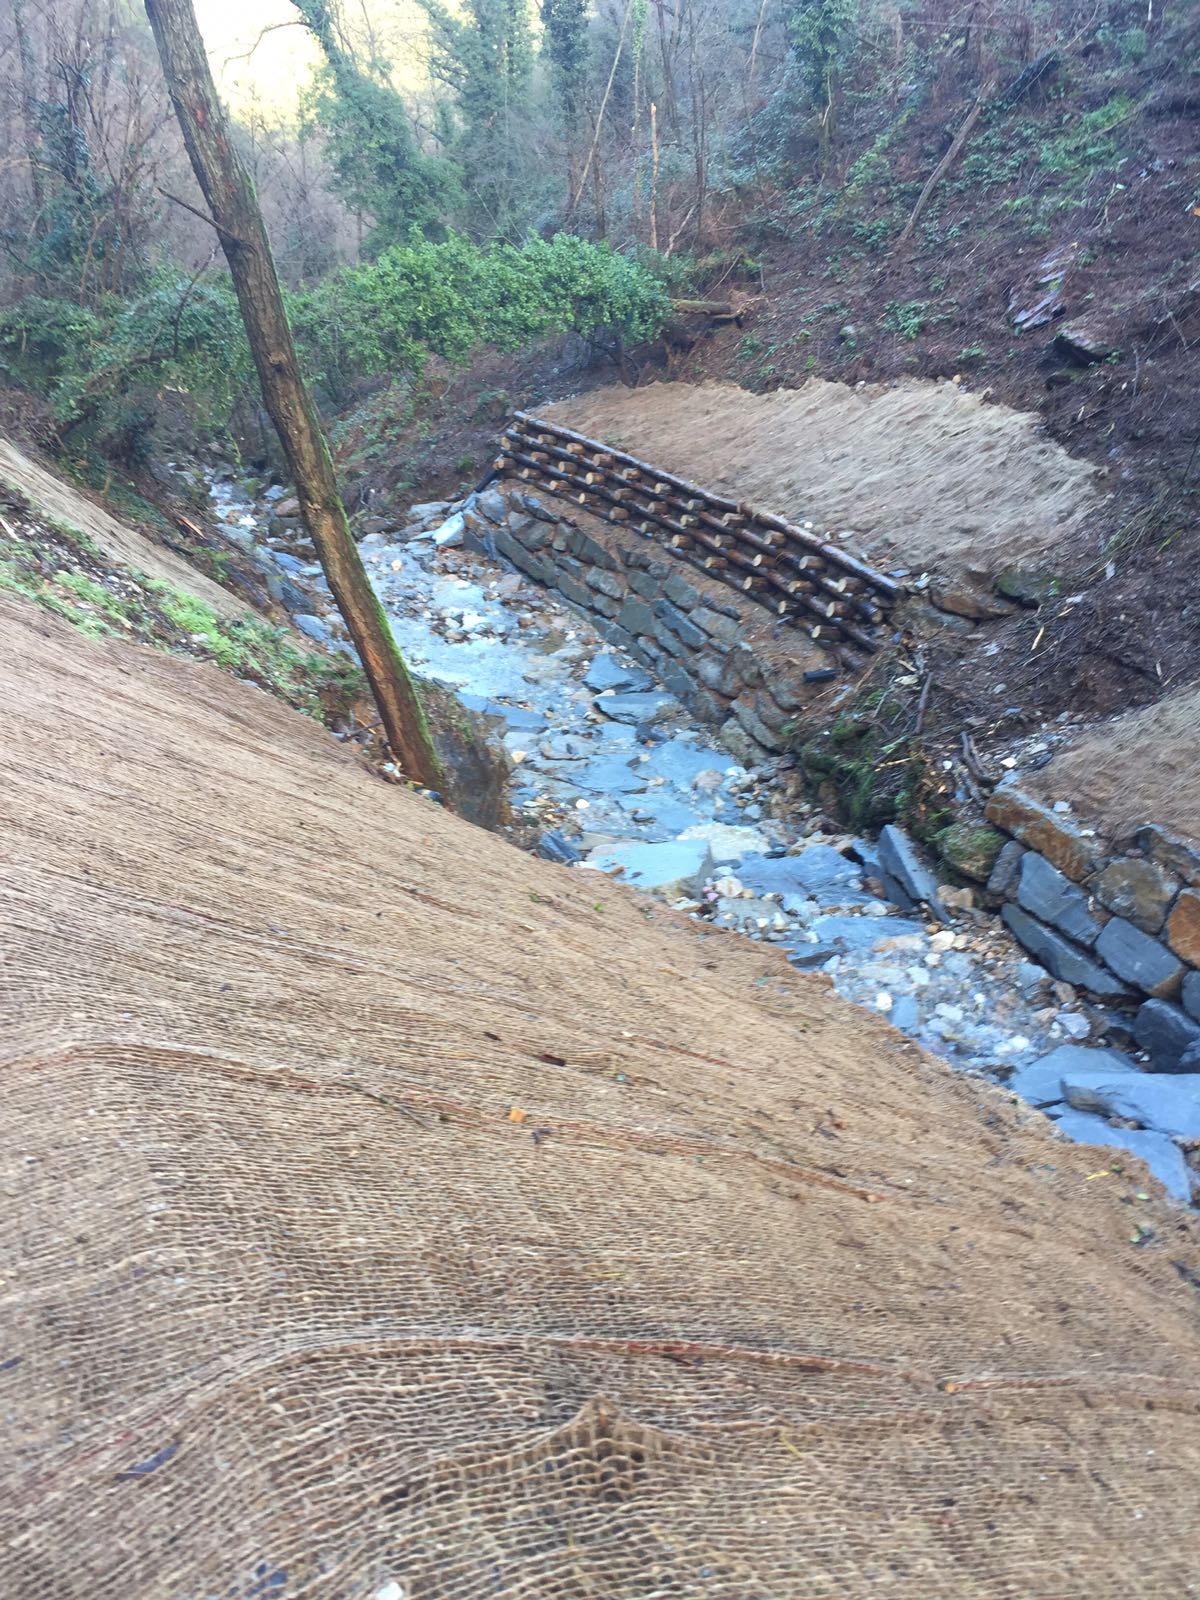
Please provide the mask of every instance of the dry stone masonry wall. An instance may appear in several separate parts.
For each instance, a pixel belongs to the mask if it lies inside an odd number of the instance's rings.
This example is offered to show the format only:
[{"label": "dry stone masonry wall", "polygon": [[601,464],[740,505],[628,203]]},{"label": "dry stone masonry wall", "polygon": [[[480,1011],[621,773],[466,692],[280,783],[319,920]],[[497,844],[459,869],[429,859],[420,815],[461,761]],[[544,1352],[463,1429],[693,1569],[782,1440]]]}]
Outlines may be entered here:
[{"label": "dry stone masonry wall", "polygon": [[504,559],[536,581],[552,589],[597,621],[603,637],[646,667],[703,723],[724,729],[722,740],[738,758],[752,763],[787,748],[789,723],[816,686],[839,674],[830,657],[804,633],[790,628],[783,634],[756,602],[664,553],[660,547],[624,529],[582,525],[563,503],[506,484],[484,489],[463,510],[464,541],[480,553]]},{"label": "dry stone masonry wall", "polygon": [[[839,631],[813,624],[811,609],[797,627],[794,602],[783,619],[777,613],[778,573],[766,584],[760,566],[743,574],[744,553],[711,550],[681,536],[697,530],[675,520],[689,513],[660,504],[658,520],[629,525],[629,500],[603,502],[612,523],[596,518],[597,492],[626,473],[641,502],[650,494],[690,495],[692,514],[703,509],[694,485],[641,481],[654,470],[575,435],[512,438],[497,465],[511,476],[470,499],[462,511],[464,541],[481,553],[504,559],[597,620],[604,638],[653,672],[699,721],[722,729],[721,739],[738,759],[752,763],[788,748],[791,722],[820,685],[855,665],[844,653],[859,628],[847,621],[846,606],[861,603],[868,580],[859,575],[827,619]],[[1071,817],[1069,803],[1038,800],[1010,779],[992,795],[987,820],[1008,838],[988,879],[988,897],[1017,941],[1055,978],[1134,1015],[1132,1037],[1157,1071],[1200,1073],[1200,850],[1150,824],[1125,843],[1104,840]],[[891,597],[873,589],[869,602],[876,626],[885,620]],[[810,564],[805,575],[829,583],[832,566]],[[547,425],[520,417],[524,429]],[[739,506],[738,518],[758,515]]]},{"label": "dry stone masonry wall", "polygon": [[1003,901],[1002,919],[1021,944],[1056,977],[1103,1000],[1136,1007],[1132,1036],[1158,1072],[1200,1072],[1200,850],[1151,823],[1143,827],[1127,842],[1107,842],[1072,818],[1066,801],[1050,804],[1027,794],[1012,781],[997,789],[988,804],[988,821],[1010,837],[996,861],[988,886],[993,897]]}]

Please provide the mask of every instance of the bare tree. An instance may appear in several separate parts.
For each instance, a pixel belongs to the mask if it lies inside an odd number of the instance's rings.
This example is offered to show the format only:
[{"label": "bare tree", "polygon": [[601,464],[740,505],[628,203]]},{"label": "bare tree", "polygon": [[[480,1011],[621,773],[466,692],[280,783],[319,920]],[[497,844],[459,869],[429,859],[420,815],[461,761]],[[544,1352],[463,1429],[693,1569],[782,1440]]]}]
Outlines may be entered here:
[{"label": "bare tree", "polygon": [[305,525],[363,663],[392,750],[407,776],[426,786],[442,789],[445,781],[416,690],[358,554],[336,486],[329,449],[299,367],[271,250],[258,204],[235,147],[231,128],[218,98],[191,0],[144,0],[168,87],[194,171],[229,265],[266,405],[287,456]]}]

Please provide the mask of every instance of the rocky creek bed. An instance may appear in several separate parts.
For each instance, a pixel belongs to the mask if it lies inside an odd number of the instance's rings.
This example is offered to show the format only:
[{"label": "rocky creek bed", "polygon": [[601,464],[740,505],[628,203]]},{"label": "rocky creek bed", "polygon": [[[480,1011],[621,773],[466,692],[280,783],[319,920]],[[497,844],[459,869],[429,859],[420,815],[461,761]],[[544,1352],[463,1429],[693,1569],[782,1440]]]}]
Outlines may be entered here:
[{"label": "rocky creek bed", "polygon": [[[1003,1085],[1045,1110],[1067,1137],[1139,1155],[1176,1200],[1195,1199],[1200,1189],[1200,1071],[1157,1072],[1138,1050],[1128,1020],[1031,962],[998,918],[938,886],[902,831],[887,828],[876,842],[847,835],[809,802],[796,799],[786,756],[744,766],[644,669],[603,639],[594,625],[552,593],[469,544],[462,517],[449,505],[415,507],[404,529],[377,528],[362,539],[361,551],[406,656],[417,672],[450,688],[469,709],[489,713],[515,767],[511,797],[523,834],[539,852],[577,871],[609,874],[719,928],[775,944],[798,969],[826,974],[843,998],[880,1013],[927,1051]],[[213,480],[213,505],[231,539],[255,554],[300,631],[329,647],[349,650],[323,581],[278,489],[253,502],[233,478]]]}]

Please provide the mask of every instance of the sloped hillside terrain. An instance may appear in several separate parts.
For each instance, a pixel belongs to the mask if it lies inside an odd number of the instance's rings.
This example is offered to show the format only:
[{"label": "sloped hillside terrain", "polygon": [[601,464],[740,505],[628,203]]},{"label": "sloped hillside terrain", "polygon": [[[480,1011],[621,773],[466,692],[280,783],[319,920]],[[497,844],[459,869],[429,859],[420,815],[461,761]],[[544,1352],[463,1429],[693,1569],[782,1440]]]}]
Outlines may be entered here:
[{"label": "sloped hillside terrain", "polygon": [[1035,417],[1000,406],[986,406],[953,385],[914,381],[859,388],[812,379],[804,387],[758,395],[728,384],[655,384],[632,391],[614,385],[546,409],[542,415],[617,447],[636,448],[649,462],[740,500],[757,503],[794,520],[813,518],[879,565],[900,568],[913,579],[926,569],[989,580],[1007,567],[1062,559],[1063,548],[1105,502],[1093,469],[1037,435]]},{"label": "sloped hillside terrain", "polygon": [[0,1589],[29,1597],[310,1594],[464,1600],[477,1595],[861,1594],[885,1581],[897,1596],[1179,1596],[1194,1592],[1193,1515],[1200,1482],[1200,1255],[1193,1220],[1150,1199],[1138,1165],[1055,1139],[1040,1115],[930,1059],[768,950],[692,924],[608,884],[537,861],[362,770],[315,724],[211,667],[80,635],[20,598],[0,596],[0,680],[7,714],[0,811],[3,858],[3,1212],[5,1461]]}]

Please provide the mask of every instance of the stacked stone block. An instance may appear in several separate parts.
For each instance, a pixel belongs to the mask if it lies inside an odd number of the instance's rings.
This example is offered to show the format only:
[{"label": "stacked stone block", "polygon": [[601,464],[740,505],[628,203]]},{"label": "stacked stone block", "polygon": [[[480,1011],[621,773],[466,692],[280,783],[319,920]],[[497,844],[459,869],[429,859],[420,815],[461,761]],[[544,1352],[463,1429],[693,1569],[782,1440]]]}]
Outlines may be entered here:
[{"label": "stacked stone block", "polygon": [[1055,976],[1099,998],[1137,1006],[1134,1035],[1157,1071],[1200,1071],[1200,850],[1153,824],[1139,829],[1125,849],[1110,848],[1094,833],[1009,781],[995,791],[987,808],[988,821],[1011,837],[998,856],[988,887],[994,900],[1004,901],[1002,917],[1016,938]]}]

